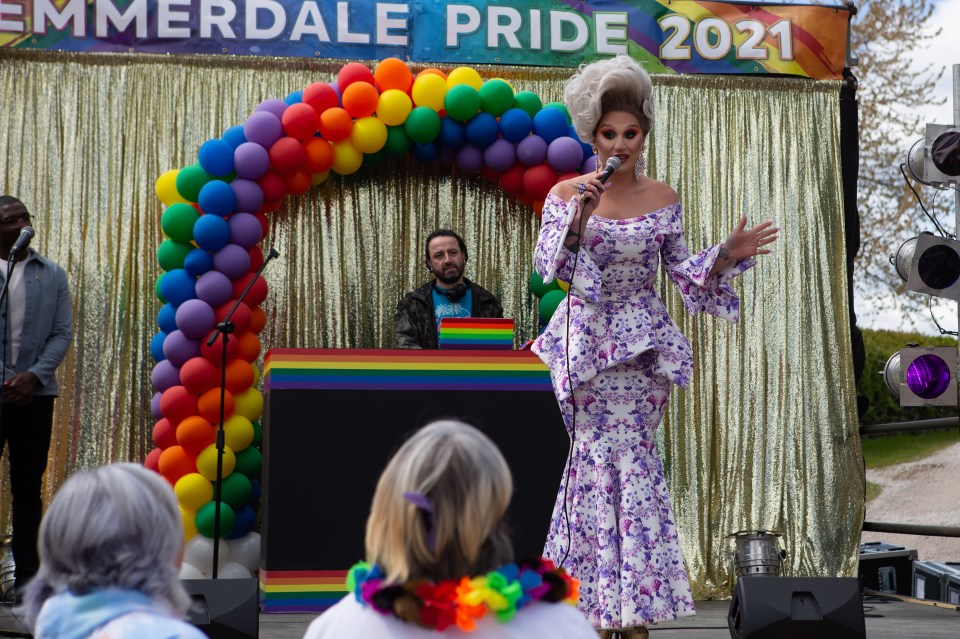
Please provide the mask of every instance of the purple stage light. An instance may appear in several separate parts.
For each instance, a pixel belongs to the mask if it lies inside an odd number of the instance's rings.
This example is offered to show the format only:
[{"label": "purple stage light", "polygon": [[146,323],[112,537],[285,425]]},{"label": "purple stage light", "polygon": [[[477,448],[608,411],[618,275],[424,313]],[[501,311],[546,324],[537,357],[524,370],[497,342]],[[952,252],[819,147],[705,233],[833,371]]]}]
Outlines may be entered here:
[{"label": "purple stage light", "polygon": [[941,395],[947,390],[952,378],[950,368],[944,360],[937,355],[927,354],[918,357],[911,362],[906,373],[906,381],[909,388],[914,394],[925,399],[933,399]]}]

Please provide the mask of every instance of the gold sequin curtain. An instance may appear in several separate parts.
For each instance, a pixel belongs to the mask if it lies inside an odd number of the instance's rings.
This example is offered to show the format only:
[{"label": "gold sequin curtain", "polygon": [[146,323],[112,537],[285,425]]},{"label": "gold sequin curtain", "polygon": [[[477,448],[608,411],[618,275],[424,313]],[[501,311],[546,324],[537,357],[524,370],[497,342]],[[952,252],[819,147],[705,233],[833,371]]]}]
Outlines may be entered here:
[{"label": "gold sequin curtain", "polygon": [[[687,318],[670,286],[663,287],[671,310],[695,346],[698,369],[692,388],[674,393],[663,433],[669,473],[684,548],[697,597],[726,595],[730,571],[726,533],[745,528],[779,528],[788,532],[788,565],[797,574],[841,574],[853,571],[862,510],[862,474],[854,408],[845,286],[838,138],[838,84],[740,77],[656,76],[657,117],[649,151],[652,174],[676,187],[685,205],[689,244],[698,248],[721,240],[743,210],[754,220],[770,214],[784,230],[777,252],[735,284],[743,295],[743,321],[734,327],[710,318]],[[61,386],[44,494],[48,499],[71,471],[114,461],[143,459],[151,446],[149,341],[156,331],[160,204],[152,189],[162,172],[194,163],[199,145],[245,119],[262,99],[282,97],[315,81],[331,81],[345,61],[232,57],[81,54],[0,50],[0,191],[20,197],[37,217],[35,247],[67,269],[74,301],[75,341],[60,372]],[[275,246],[282,255],[264,274],[270,287],[263,347],[391,347],[393,308],[403,293],[425,280],[421,241],[436,226],[461,230],[469,245],[468,275],[500,296],[507,312],[517,320],[519,343],[535,335],[536,307],[526,287],[539,223],[532,211],[488,181],[440,164],[421,165],[409,159],[389,161],[344,178],[333,178],[274,213],[264,247]],[[559,99],[568,70],[477,66],[483,77],[504,77],[518,90],[534,90],[546,102]],[[9,494],[3,489],[0,531],[9,528]],[[5,456],[0,482],[7,484]]]}]

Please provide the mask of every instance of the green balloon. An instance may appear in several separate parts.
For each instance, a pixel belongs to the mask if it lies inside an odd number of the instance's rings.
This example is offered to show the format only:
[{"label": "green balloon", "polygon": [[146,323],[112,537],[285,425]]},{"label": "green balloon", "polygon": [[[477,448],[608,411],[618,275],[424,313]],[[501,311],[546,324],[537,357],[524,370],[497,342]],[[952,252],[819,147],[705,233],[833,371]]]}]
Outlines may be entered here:
[{"label": "green balloon", "polygon": [[155,285],[155,293],[157,297],[164,305],[167,301],[162,293],[161,288],[161,284],[164,277],[167,273],[162,273],[158,278]]},{"label": "green balloon", "polygon": [[374,167],[378,165],[383,161],[385,156],[384,152],[381,150],[374,153],[368,154],[364,154],[362,164],[365,167]]},{"label": "green balloon", "polygon": [[239,472],[251,479],[259,477],[262,465],[262,454],[252,445],[242,451],[235,453],[236,461],[235,472]]},{"label": "green balloon", "polygon": [[532,118],[540,111],[543,106],[540,98],[535,93],[528,91],[524,91],[517,93],[514,97],[514,105],[523,110]]},{"label": "green balloon", "polygon": [[513,90],[508,83],[500,79],[493,79],[484,83],[480,88],[479,93],[481,100],[481,110],[498,117],[514,106],[514,94]]},{"label": "green balloon", "polygon": [[412,143],[406,132],[402,124],[397,126],[387,126],[387,140],[383,148],[383,150],[388,157],[396,158],[405,156],[409,153]]},{"label": "green balloon", "polygon": [[258,421],[253,421],[252,424],[254,431],[254,437],[251,446],[259,448],[262,443],[262,439],[263,431],[261,423]]},{"label": "green balloon", "polygon": [[572,124],[572,119],[570,115],[567,107],[564,103],[560,102],[551,102],[544,105],[543,108],[555,108],[563,111],[567,118],[568,124]]},{"label": "green balloon", "polygon": [[555,312],[558,307],[563,301],[566,296],[565,291],[557,290],[549,291],[543,295],[539,303],[538,309],[540,320],[544,324],[548,322]]},{"label": "green balloon", "polygon": [[235,510],[240,510],[249,503],[252,495],[252,485],[250,479],[240,472],[234,472],[223,480],[221,487],[221,500]]},{"label": "green balloon", "polygon": [[193,226],[200,216],[199,212],[191,205],[184,203],[176,203],[167,207],[161,218],[161,227],[164,233],[170,238],[179,242],[189,242],[193,240]]},{"label": "green balloon", "polygon": [[193,250],[194,246],[190,244],[167,239],[162,242],[158,248],[157,253],[157,258],[162,270],[167,271],[183,268],[186,256]]},{"label": "green balloon", "polygon": [[[214,536],[215,513],[216,501],[210,501],[199,509],[196,515],[195,521],[198,531],[205,536],[212,539]],[[234,511],[228,504],[221,501],[220,508],[220,528],[219,532],[221,538],[225,537],[231,533],[236,524],[236,516]]]},{"label": "green balloon", "polygon": [[418,106],[412,110],[404,124],[404,128],[407,135],[416,142],[423,143],[427,143],[433,141],[439,133],[441,128],[441,120],[437,112],[430,108],[425,106]]},{"label": "green balloon", "polygon": [[559,285],[556,279],[552,280],[550,284],[544,284],[542,277],[534,270],[529,277],[529,286],[531,293],[538,298],[542,298],[547,292],[554,290],[560,290]]},{"label": "green balloon", "polygon": [[213,178],[197,164],[184,168],[179,171],[176,178],[176,186],[177,190],[184,199],[193,202],[197,202],[200,190],[204,185]]},{"label": "green balloon", "polygon": [[446,94],[444,100],[444,108],[449,116],[458,121],[465,122],[474,116],[480,110],[481,104],[481,98],[479,93],[471,86],[464,84],[459,84],[449,89]]}]

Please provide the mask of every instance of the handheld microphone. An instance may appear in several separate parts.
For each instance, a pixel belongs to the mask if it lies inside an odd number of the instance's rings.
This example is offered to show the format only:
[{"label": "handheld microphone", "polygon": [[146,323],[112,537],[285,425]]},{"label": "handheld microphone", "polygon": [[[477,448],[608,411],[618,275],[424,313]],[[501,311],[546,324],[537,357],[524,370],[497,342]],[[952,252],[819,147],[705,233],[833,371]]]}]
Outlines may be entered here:
[{"label": "handheld microphone", "polygon": [[610,175],[621,167],[621,161],[615,156],[611,156],[607,161],[603,171],[598,177],[598,180],[602,183],[606,181],[610,176]]},{"label": "handheld microphone", "polygon": [[19,236],[10,249],[10,254],[15,255],[21,249],[29,243],[30,239],[34,237],[35,233],[34,229],[30,226],[26,226],[22,228]]}]

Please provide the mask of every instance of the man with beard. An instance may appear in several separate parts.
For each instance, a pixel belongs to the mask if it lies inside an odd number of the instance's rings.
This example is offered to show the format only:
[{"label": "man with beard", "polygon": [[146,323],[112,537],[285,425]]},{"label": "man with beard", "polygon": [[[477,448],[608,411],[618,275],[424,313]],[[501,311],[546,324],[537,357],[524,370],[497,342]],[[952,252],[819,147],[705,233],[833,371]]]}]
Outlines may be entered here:
[{"label": "man with beard", "polygon": [[466,245],[458,234],[448,229],[438,229],[428,236],[425,243],[425,265],[435,278],[406,295],[398,304],[395,316],[396,347],[403,349],[438,349],[439,321],[445,317],[501,318],[504,312],[496,296],[463,276],[467,255]]}]

